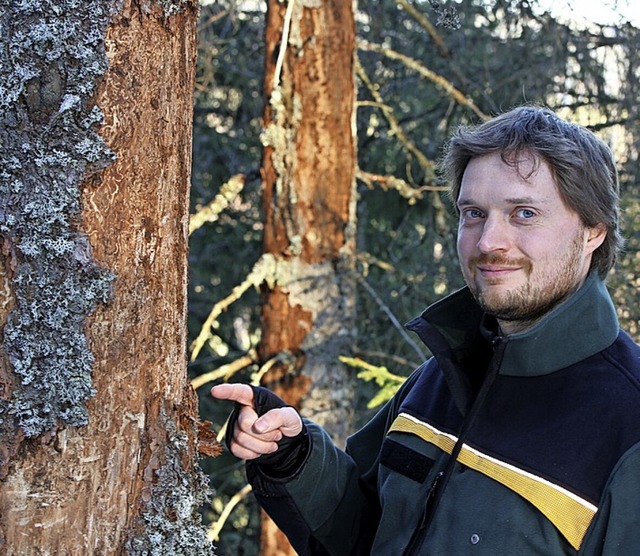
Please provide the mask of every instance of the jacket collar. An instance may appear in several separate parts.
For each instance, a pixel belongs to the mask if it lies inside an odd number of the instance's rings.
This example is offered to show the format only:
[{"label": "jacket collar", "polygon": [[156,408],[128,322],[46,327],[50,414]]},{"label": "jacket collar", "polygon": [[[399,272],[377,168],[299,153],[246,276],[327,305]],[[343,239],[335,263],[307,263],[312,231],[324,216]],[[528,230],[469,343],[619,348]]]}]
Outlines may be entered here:
[{"label": "jacket collar", "polygon": [[604,282],[595,273],[591,273],[581,288],[530,328],[525,331],[501,338],[490,332],[486,324],[487,318],[466,287],[457,291],[427,308],[421,315],[408,323],[407,328],[416,332],[434,355],[446,372],[463,367],[469,373],[468,364],[475,359],[474,353],[486,354],[490,344],[489,340],[506,342],[499,374],[524,377],[549,374],[582,360],[607,348],[615,341],[619,330],[616,312]]}]

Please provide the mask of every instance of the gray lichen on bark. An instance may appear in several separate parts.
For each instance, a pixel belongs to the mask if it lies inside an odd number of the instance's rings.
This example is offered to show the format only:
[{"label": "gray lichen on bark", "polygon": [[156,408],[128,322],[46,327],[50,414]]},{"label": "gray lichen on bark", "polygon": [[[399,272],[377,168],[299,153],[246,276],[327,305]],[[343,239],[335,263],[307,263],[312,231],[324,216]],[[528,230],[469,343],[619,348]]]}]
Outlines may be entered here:
[{"label": "gray lichen on bark", "polygon": [[152,485],[143,492],[142,499],[143,503],[141,513],[127,547],[127,555],[132,556],[215,556],[215,548],[208,539],[198,511],[210,498],[212,493],[210,489],[208,479],[196,463],[192,469],[185,469],[182,462],[190,457],[184,457],[189,451],[187,436],[162,410],[160,417],[161,425],[167,431],[168,439],[163,458],[158,450],[154,450],[155,457],[151,459],[159,464],[157,469],[147,469],[155,476],[147,478]]},{"label": "gray lichen on bark", "polygon": [[104,36],[114,3],[96,0],[1,0],[0,8],[0,237],[6,268],[12,278],[12,287],[15,303],[4,328],[3,347],[14,374],[12,384],[4,385],[0,406],[0,422],[5,433],[17,425],[27,438],[37,436],[55,428],[59,422],[77,427],[88,422],[86,401],[95,394],[91,374],[94,360],[84,331],[85,319],[99,303],[109,300],[113,275],[95,263],[88,238],[81,231],[81,188],[86,179],[110,164],[116,157],[96,132],[104,114],[91,102],[99,80],[107,69]]},{"label": "gray lichen on bark", "polygon": [[144,11],[150,11],[151,5],[154,4],[159,5],[162,9],[165,16],[166,17],[177,14],[179,12],[191,1],[189,0],[141,0],[141,6]]}]

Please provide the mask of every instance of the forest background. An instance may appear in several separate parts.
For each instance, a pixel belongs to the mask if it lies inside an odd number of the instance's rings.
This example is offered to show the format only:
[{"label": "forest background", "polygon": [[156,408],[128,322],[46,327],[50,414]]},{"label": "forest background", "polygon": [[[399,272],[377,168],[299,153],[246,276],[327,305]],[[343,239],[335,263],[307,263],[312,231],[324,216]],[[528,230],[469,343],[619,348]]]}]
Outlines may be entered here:
[{"label": "forest background", "polygon": [[[640,219],[638,168],[640,75],[638,28],[619,14],[606,24],[582,20],[587,4],[569,1],[564,15],[550,14],[540,2],[508,0],[425,1],[421,0],[361,0],[356,9],[356,85],[357,189],[355,247],[351,267],[355,313],[348,352],[327,354],[326,368],[343,367],[354,388],[352,429],[366,421],[381,403],[428,354],[401,327],[430,303],[463,285],[455,255],[456,220],[435,167],[444,142],[457,125],[474,123],[524,102],[548,105],[567,118],[591,128],[614,148],[620,169],[626,250],[609,282],[622,324],[636,339],[640,339],[639,269]],[[259,0],[218,0],[201,5],[194,124],[190,238],[189,335],[192,357],[188,372],[199,393],[201,415],[223,434],[229,407],[208,397],[210,386],[221,381],[260,382],[270,362],[260,358],[261,322],[265,286],[254,276],[264,248],[263,184],[260,170],[263,158],[265,43],[267,2]],[[202,462],[216,495],[203,514],[221,555],[257,554],[261,515],[246,488],[242,463],[227,454]]]}]

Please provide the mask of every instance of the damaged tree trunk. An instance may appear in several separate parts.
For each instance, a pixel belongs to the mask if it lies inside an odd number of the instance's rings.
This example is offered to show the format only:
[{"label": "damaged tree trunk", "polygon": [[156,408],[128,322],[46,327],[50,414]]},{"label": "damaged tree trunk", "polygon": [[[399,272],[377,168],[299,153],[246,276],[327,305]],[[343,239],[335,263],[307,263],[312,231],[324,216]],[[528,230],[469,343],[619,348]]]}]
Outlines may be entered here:
[{"label": "damaged tree trunk", "polygon": [[[263,383],[331,433],[338,444],[343,445],[353,420],[352,405],[355,378],[337,358],[351,351],[355,314],[355,287],[352,271],[355,242],[355,171],[356,167],[354,58],[355,40],[354,2],[339,0],[269,0],[266,31],[266,54],[265,91],[268,102],[264,118],[264,154],[262,171],[266,220],[264,250],[275,257],[277,267],[275,284],[264,292],[260,359],[271,369],[263,376]],[[268,556],[294,553],[272,522],[264,517],[260,552]]]},{"label": "damaged tree trunk", "polygon": [[9,555],[214,554],[197,514],[208,490],[198,464],[198,407],[186,376],[186,306],[188,199],[197,2],[193,0],[67,0],[3,1],[0,13],[0,238],[2,242],[0,321],[4,327],[0,373],[0,553]]}]

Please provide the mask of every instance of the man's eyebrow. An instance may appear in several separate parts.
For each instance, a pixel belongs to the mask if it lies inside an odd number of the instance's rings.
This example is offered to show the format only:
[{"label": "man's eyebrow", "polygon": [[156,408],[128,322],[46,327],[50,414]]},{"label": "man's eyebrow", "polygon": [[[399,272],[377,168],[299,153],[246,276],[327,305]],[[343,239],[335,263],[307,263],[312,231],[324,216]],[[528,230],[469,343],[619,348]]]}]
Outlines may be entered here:
[{"label": "man's eyebrow", "polygon": [[519,197],[517,198],[509,198],[505,199],[505,202],[516,205],[527,204],[535,204],[540,203],[545,201],[545,198],[533,197]]},{"label": "man's eyebrow", "polygon": [[[512,205],[523,205],[545,203],[547,200],[547,198],[523,197],[519,197],[515,198],[510,198],[504,199],[504,203]],[[470,198],[459,198],[456,203],[459,206],[475,205],[479,203]]]},{"label": "man's eyebrow", "polygon": [[475,203],[470,199],[462,198],[458,198],[457,202],[456,200],[456,204],[457,206],[466,205],[472,205]]}]

